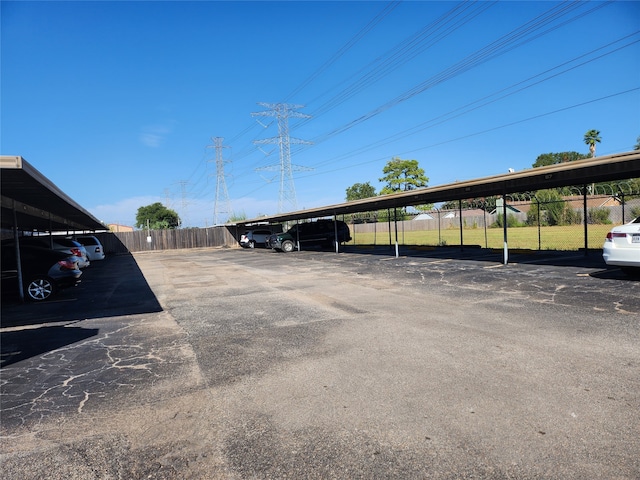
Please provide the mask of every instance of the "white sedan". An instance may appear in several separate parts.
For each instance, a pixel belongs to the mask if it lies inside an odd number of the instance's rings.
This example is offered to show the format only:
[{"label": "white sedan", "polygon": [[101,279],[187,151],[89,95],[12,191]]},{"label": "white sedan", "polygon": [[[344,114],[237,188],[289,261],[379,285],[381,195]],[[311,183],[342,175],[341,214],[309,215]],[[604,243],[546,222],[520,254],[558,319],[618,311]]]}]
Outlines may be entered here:
[{"label": "white sedan", "polygon": [[632,221],[621,226],[615,227],[608,233],[603,246],[603,257],[606,264],[609,265],[620,266],[625,273],[634,274],[640,273],[640,216]]}]

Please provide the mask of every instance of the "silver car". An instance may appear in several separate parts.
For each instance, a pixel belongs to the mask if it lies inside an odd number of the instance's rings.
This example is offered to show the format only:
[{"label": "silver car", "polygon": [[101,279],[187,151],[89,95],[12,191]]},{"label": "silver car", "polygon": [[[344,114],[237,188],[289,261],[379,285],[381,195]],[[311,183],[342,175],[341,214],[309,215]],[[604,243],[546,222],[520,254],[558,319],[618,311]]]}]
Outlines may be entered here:
[{"label": "silver car", "polygon": [[56,251],[63,252],[78,257],[78,265],[81,269],[90,266],[90,260],[84,246],[78,242],[64,237],[43,235],[41,236],[25,236],[20,238],[20,244],[39,246],[43,248],[48,248]]},{"label": "silver car", "polygon": [[84,246],[87,252],[88,257],[90,261],[99,260],[103,260],[105,257],[104,249],[101,243],[96,236],[77,236],[76,240]]},{"label": "silver car", "polygon": [[267,229],[258,229],[254,230],[250,230],[241,235],[239,243],[242,247],[247,248],[255,248],[256,245],[262,246],[266,246],[266,240],[272,233],[272,231]]}]

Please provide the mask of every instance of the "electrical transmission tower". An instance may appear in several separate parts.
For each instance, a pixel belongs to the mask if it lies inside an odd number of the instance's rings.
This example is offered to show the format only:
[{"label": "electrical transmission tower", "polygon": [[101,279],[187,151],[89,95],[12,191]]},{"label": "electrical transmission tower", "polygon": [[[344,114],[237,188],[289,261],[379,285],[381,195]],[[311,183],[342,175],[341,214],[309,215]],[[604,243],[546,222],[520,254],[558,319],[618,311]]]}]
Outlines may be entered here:
[{"label": "electrical transmission tower", "polygon": [[[303,108],[303,105],[296,105],[281,103],[276,104],[262,103],[257,104],[269,109],[268,111],[250,113],[253,116],[276,116],[278,124],[278,136],[272,138],[254,141],[253,144],[278,144],[280,152],[280,163],[279,167],[280,175],[280,185],[278,209],[278,213],[282,213],[286,204],[290,205],[292,211],[298,210],[294,183],[293,180],[293,169],[300,170],[312,170],[309,168],[297,166],[291,164],[291,159],[290,144],[306,144],[310,146],[311,142],[289,137],[288,119],[291,117],[300,118],[311,118],[311,116],[293,110]],[[274,165],[262,168],[266,170],[274,170]]]},{"label": "electrical transmission tower", "polygon": [[184,180],[177,182],[180,186],[181,190],[181,203],[182,211],[181,209],[182,216],[181,220],[182,220],[181,224],[184,228],[184,226],[189,226],[188,210],[188,203],[186,195],[186,187],[189,182]]},{"label": "electrical transmission tower", "polygon": [[170,190],[167,188],[165,188],[164,191],[165,198],[165,202],[164,206],[167,208],[171,208],[171,197]]},{"label": "electrical transmission tower", "polygon": [[216,179],[216,187],[214,207],[214,226],[224,222],[220,221],[222,214],[226,214],[225,222],[233,215],[226,184],[224,171],[223,148],[230,148],[228,147],[223,147],[223,137],[211,137],[214,143],[214,146],[208,146],[208,148],[215,147]]}]

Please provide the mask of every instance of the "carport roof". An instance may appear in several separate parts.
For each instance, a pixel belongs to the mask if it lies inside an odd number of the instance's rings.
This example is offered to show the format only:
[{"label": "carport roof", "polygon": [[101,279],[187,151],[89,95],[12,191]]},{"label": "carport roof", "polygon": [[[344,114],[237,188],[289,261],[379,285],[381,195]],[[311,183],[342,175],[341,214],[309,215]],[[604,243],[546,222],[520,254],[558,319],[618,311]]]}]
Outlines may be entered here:
[{"label": "carport roof", "polygon": [[14,211],[17,229],[24,231],[61,231],[78,230],[87,231],[108,230],[108,228],[87,211],[69,197],[35,168],[20,156],[0,156],[1,176],[0,174],[1,218],[2,229],[14,227]]},{"label": "carport roof", "polygon": [[512,194],[568,186],[581,186],[593,183],[623,180],[640,177],[640,151],[634,151],[535,168],[467,181],[453,183],[364,199],[334,205],[250,219],[236,224],[243,225],[265,222],[273,223],[381,210],[400,207]]}]

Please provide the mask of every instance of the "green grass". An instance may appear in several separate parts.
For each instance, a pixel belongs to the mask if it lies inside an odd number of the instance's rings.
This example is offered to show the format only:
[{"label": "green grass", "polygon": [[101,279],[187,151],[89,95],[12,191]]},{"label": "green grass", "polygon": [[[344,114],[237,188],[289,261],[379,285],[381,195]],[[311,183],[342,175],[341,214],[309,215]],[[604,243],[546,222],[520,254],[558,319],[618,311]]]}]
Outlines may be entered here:
[{"label": "green grass", "polygon": [[[584,225],[571,225],[568,226],[540,227],[540,234],[537,227],[517,227],[509,228],[507,232],[508,247],[512,249],[573,250],[584,249]],[[439,232],[435,230],[402,232],[399,225],[398,242],[402,245],[416,245],[435,246],[439,245],[456,246],[461,246],[460,229],[444,229]],[[502,228],[487,228],[485,238],[485,230],[481,228],[464,228],[462,234],[462,245],[478,245],[484,248],[493,248],[502,249],[504,244],[504,232]],[[347,245],[389,245],[389,232],[368,233],[358,232],[358,225],[351,227],[353,240]],[[602,248],[604,240],[613,225],[588,225],[588,248],[593,249]],[[392,231],[391,243],[395,243],[395,232]]]}]

